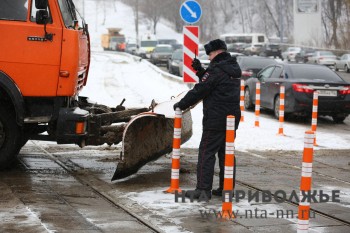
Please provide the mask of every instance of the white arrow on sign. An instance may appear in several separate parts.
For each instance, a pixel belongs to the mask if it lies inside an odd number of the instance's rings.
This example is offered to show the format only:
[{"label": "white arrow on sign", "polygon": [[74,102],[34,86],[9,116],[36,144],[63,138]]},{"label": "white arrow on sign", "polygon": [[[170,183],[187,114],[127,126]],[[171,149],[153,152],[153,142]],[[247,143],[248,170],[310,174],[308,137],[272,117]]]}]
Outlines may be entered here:
[{"label": "white arrow on sign", "polygon": [[184,6],[189,12],[191,15],[191,17],[196,18],[197,18],[196,12],[193,12],[189,6],[185,3]]}]

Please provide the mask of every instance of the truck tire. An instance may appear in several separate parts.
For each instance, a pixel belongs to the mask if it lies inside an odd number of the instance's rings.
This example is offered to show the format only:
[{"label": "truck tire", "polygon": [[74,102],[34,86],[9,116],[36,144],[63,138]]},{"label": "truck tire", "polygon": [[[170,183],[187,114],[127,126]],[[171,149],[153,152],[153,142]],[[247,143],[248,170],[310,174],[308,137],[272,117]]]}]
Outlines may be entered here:
[{"label": "truck tire", "polygon": [[10,166],[16,159],[16,157],[20,149],[21,132],[19,127],[16,122],[16,117],[14,112],[8,109],[3,106],[0,106],[0,171]]}]

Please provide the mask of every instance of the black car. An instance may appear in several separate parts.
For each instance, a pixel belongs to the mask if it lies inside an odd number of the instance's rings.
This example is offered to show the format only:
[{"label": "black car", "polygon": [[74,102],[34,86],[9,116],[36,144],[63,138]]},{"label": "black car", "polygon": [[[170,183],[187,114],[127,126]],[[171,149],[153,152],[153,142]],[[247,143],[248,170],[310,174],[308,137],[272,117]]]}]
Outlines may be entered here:
[{"label": "black car", "polygon": [[246,109],[251,109],[255,101],[255,96],[256,84],[259,80],[261,84],[261,92],[260,99],[261,107],[273,110],[276,118],[279,118],[279,93],[281,84],[285,86],[285,115],[292,114],[302,116],[310,116],[312,112],[313,91],[319,91],[319,96],[318,115],[330,115],[336,123],[343,122],[350,113],[350,84],[346,82],[337,74],[327,67],[319,65],[307,64],[280,64],[272,65],[265,68],[258,74],[257,78],[248,79],[245,84],[245,100],[244,104]]},{"label": "black car", "polygon": [[237,56],[237,61],[242,71],[242,79],[246,80],[247,79],[251,77],[256,77],[256,74],[265,67],[269,65],[278,64],[278,62],[273,59],[269,58],[258,57],[250,56]]},{"label": "black car", "polygon": [[295,61],[298,63],[307,63],[310,56],[311,57],[312,57],[314,52],[316,51],[313,49],[302,49],[300,52],[295,55]]},{"label": "black car", "polygon": [[260,54],[258,55],[265,57],[271,57],[271,56],[275,58],[280,57],[278,58],[282,59],[281,49],[279,45],[277,44],[265,44],[260,50]]},{"label": "black car", "polygon": [[169,73],[179,75],[180,77],[180,73],[179,64],[180,66],[182,59],[183,61],[183,50],[181,49],[177,49],[179,50],[175,50],[170,58],[169,57],[168,64],[167,68],[168,66]]}]

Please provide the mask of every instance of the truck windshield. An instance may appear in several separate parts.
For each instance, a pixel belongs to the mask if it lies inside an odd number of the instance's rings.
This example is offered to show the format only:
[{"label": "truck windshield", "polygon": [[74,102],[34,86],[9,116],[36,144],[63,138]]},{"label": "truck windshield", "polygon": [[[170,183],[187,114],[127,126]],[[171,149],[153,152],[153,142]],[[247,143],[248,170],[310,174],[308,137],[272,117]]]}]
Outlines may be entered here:
[{"label": "truck windshield", "polygon": [[77,17],[75,7],[73,2],[71,1],[73,0],[58,0],[60,8],[64,22],[66,27],[70,28],[74,28],[74,21],[78,20]]}]

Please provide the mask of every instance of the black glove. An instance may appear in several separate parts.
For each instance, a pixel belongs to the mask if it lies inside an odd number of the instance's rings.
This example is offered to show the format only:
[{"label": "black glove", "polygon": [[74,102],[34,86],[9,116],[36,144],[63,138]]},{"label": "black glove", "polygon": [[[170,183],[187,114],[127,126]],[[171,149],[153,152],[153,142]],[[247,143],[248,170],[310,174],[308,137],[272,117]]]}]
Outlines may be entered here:
[{"label": "black glove", "polygon": [[176,103],[175,103],[173,107],[174,111],[178,108],[180,108],[181,111],[180,105],[179,107],[179,102],[178,102]]},{"label": "black glove", "polygon": [[194,58],[192,62],[192,66],[191,64],[192,68],[196,71],[199,71],[203,69],[204,69],[201,64],[200,60],[199,60],[196,58]]}]

